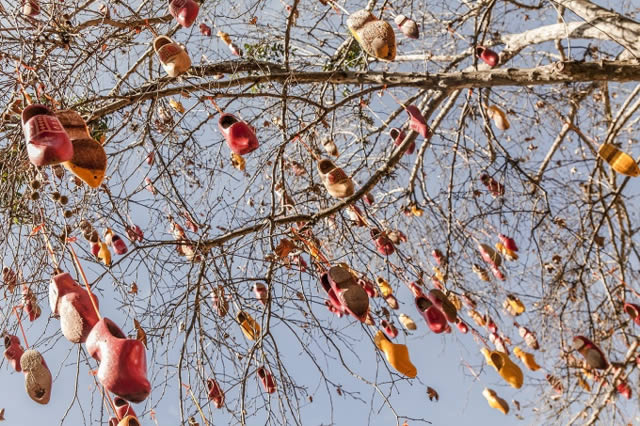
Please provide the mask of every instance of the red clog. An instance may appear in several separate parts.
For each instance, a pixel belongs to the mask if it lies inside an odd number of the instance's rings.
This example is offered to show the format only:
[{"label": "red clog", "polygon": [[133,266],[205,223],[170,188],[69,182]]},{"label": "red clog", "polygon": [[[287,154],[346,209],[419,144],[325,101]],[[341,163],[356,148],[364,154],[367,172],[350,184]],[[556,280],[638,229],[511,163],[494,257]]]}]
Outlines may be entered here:
[{"label": "red clog", "polygon": [[11,294],[17,285],[17,277],[14,271],[10,268],[6,266],[4,266],[2,270],[2,281],[5,286],[7,286],[7,288]]},{"label": "red clog", "polygon": [[205,36],[210,37],[212,33],[212,31],[210,27],[204,23],[200,23],[199,28],[201,34]]},{"label": "red clog", "polygon": [[134,226],[126,226],[125,230],[130,241],[135,242],[135,241],[142,242],[144,237],[144,234],[140,227],[136,225],[132,225]]},{"label": "red clog", "polygon": [[467,325],[459,319],[458,320],[456,323],[456,325],[460,332],[464,334],[468,333],[469,329]]},{"label": "red clog", "polygon": [[264,388],[267,393],[274,393],[276,390],[276,385],[275,380],[271,372],[262,366],[257,369],[257,374]]},{"label": "red clog", "polygon": [[150,394],[150,384],[146,376],[146,358],[145,349],[141,341],[126,338],[117,325],[107,318],[102,318],[92,329],[86,341],[86,346],[89,354],[99,362],[97,377],[107,390],[131,402],[141,402]]},{"label": "red clog", "polygon": [[400,14],[396,16],[394,20],[400,29],[403,34],[409,38],[414,39],[419,39],[419,30],[416,22],[412,19]]},{"label": "red clog", "polygon": [[327,289],[327,282],[345,311],[357,319],[363,322],[365,321],[369,307],[369,299],[367,294],[363,288],[358,285],[352,275],[345,269],[339,266],[334,266],[321,275],[322,286]]},{"label": "red clog", "polygon": [[217,382],[213,379],[207,379],[208,396],[209,400],[213,401],[217,409],[222,408],[224,404],[225,398],[224,393]]},{"label": "red clog", "polygon": [[442,311],[435,307],[428,298],[422,295],[415,298],[415,303],[418,310],[422,315],[432,331],[437,334],[443,333],[448,328],[447,319]]},{"label": "red clog", "polygon": [[410,117],[409,127],[410,125],[411,130],[415,131],[420,134],[423,138],[428,139],[432,136],[431,131],[427,124],[426,120],[418,108],[414,105],[410,105],[406,107],[406,111]]},{"label": "red clog", "polygon": [[494,178],[485,173],[480,176],[481,181],[489,191],[493,197],[497,197],[505,195],[505,189],[503,185],[495,180]]},{"label": "red clog", "polygon": [[616,388],[617,392],[621,394],[623,396],[628,399],[631,399],[632,395],[632,390],[631,388],[626,381],[623,381],[618,384]]},{"label": "red clog", "polygon": [[432,304],[437,308],[444,313],[446,317],[449,322],[455,322],[457,319],[457,310],[456,308],[443,292],[437,289],[431,289],[427,295],[427,297]]},{"label": "red clog", "polygon": [[121,419],[120,421],[115,417],[110,418],[109,422],[109,426],[140,426],[139,420],[134,416],[132,414]]},{"label": "red clog", "polygon": [[477,46],[476,49],[476,55],[483,61],[492,68],[499,64],[499,55],[494,51],[483,46]]},{"label": "red clog", "polygon": [[22,372],[20,361],[21,357],[24,352],[24,350],[20,343],[19,337],[5,333],[4,337],[4,341],[5,349],[4,355],[11,365],[16,372]]},{"label": "red clog", "polygon": [[268,298],[268,291],[266,286],[262,283],[256,283],[255,285],[254,283],[253,291],[256,297],[260,302],[262,305],[266,305]]},{"label": "red clog", "polygon": [[68,340],[74,343],[81,343],[86,341],[88,335],[99,319],[91,300],[92,298],[98,308],[98,301],[95,295],[89,295],[86,290],[76,283],[68,273],[61,273],[52,278],[49,288],[49,300],[51,309],[54,315],[59,316],[62,333]]},{"label": "red clog", "polygon": [[609,365],[604,354],[599,347],[597,347],[594,343],[584,336],[574,336],[572,347],[580,353],[585,359],[589,366],[595,369],[606,369]]},{"label": "red clog", "polygon": [[128,416],[137,417],[135,412],[128,401],[120,397],[116,396],[113,400],[115,407],[117,416],[119,419],[123,419]]},{"label": "red clog", "polygon": [[447,260],[443,254],[439,249],[434,249],[431,253],[435,260],[438,265],[443,267],[447,265]]},{"label": "red clog", "polygon": [[384,319],[381,322],[381,326],[382,326],[386,335],[391,339],[395,338],[398,334],[398,330],[397,329],[393,324],[388,322]]},{"label": "red clog", "polygon": [[59,120],[49,108],[43,105],[34,104],[26,107],[22,112],[22,126],[27,144],[27,151],[30,162],[36,166],[44,166],[57,164],[71,160],[73,157],[73,146],[70,139]]},{"label": "red clog", "polygon": [[624,306],[624,310],[633,320],[636,324],[640,325],[640,306],[636,304],[629,303],[625,303]]},{"label": "red clog", "polygon": [[375,287],[371,281],[364,277],[358,279],[357,283],[362,287],[370,298],[376,297],[378,296],[378,292]]},{"label": "red clog", "polygon": [[193,0],[169,0],[169,10],[171,15],[176,19],[179,24],[186,28],[190,27],[193,24],[197,17],[199,12],[199,5]]},{"label": "red clog", "polygon": [[387,256],[393,254],[395,250],[394,244],[392,242],[388,237],[385,232],[381,232],[378,228],[373,228],[370,232],[371,236],[374,241],[377,250],[381,255]]},{"label": "red clog", "polygon": [[26,284],[22,284],[22,305],[24,310],[28,315],[30,321],[32,322],[39,318],[41,314],[41,309],[37,302],[37,298],[36,297]]},{"label": "red clog", "polygon": [[498,237],[506,249],[516,252],[518,251],[518,247],[513,239],[503,234],[499,234]]},{"label": "red clog", "polygon": [[220,116],[218,124],[219,128],[225,139],[230,149],[235,153],[239,155],[243,155],[248,154],[257,149],[259,145],[254,129],[247,123],[236,118],[234,115],[225,113]]},{"label": "red clog", "polygon": [[117,235],[113,235],[112,238],[112,242],[111,244],[113,248],[115,253],[119,255],[122,255],[127,253],[128,249],[125,242]]},{"label": "red clog", "polygon": [[[405,132],[401,129],[397,128],[392,128],[389,133],[394,142],[394,145],[397,146],[401,145],[404,140],[406,136]],[[413,153],[415,149],[415,142],[414,140],[404,152],[405,155],[409,155]]]},{"label": "red clog", "polygon": [[324,273],[321,277],[321,284],[323,288],[326,292],[329,298],[325,303],[330,311],[341,317],[344,312],[344,308],[342,304],[338,298],[330,283],[328,279],[324,279]]}]

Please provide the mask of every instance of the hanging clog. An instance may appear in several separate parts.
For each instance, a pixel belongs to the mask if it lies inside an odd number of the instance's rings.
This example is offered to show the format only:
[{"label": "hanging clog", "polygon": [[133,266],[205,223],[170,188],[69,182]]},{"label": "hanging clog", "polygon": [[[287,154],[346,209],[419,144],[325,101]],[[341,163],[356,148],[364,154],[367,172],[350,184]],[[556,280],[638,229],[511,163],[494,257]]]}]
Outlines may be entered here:
[{"label": "hanging clog", "polygon": [[503,131],[510,129],[510,124],[507,117],[505,112],[498,107],[494,105],[486,107],[487,117],[492,120],[497,128]]},{"label": "hanging clog", "polygon": [[36,297],[31,290],[26,284],[22,284],[22,305],[24,310],[27,314],[31,323],[41,316],[41,309],[37,301]]},{"label": "hanging clog", "polygon": [[224,404],[225,399],[225,395],[221,388],[216,380],[212,379],[208,379],[207,382],[208,396],[209,400],[213,401],[217,409],[222,408]]},{"label": "hanging clog", "polygon": [[525,312],[525,307],[521,300],[512,294],[508,294],[506,299],[503,304],[503,306],[508,313],[514,316],[518,316]]},{"label": "hanging clog", "polygon": [[395,35],[392,27],[386,22],[378,19],[370,12],[363,9],[351,14],[347,20],[347,24],[350,31],[363,50],[368,54],[382,60],[389,61],[394,61],[396,54],[396,44]]},{"label": "hanging clog", "polygon": [[376,347],[384,353],[387,360],[394,369],[400,373],[410,378],[415,378],[417,375],[417,370],[410,360],[408,349],[406,345],[393,343],[386,337],[382,331],[378,330],[374,338],[374,343]]},{"label": "hanging clog", "polygon": [[403,34],[407,37],[413,39],[419,39],[419,30],[417,25],[415,21],[401,14],[400,14],[395,17],[394,21],[398,26]]},{"label": "hanging clog", "polygon": [[155,38],[153,42],[154,50],[158,57],[166,73],[171,77],[176,77],[186,72],[191,66],[191,59],[185,50],[177,43],[167,36],[162,35]]},{"label": "hanging clog", "polygon": [[476,49],[476,55],[490,67],[492,68],[499,64],[499,55],[492,50],[483,46],[477,46]]},{"label": "hanging clog", "polygon": [[363,288],[359,286],[350,272],[339,266],[333,266],[322,274],[321,281],[324,288],[330,287],[333,291],[343,310],[351,315],[360,321],[365,321],[369,308],[369,297]]},{"label": "hanging clog", "polygon": [[397,337],[398,333],[398,331],[396,327],[391,323],[384,319],[381,321],[381,325],[383,328],[385,333],[388,337],[390,339]]},{"label": "hanging clog", "polygon": [[116,395],[113,400],[115,406],[116,412],[118,418],[123,419],[128,416],[137,417],[135,412],[128,401]]},{"label": "hanging clog", "polygon": [[190,27],[195,21],[198,15],[199,11],[199,5],[193,0],[169,0],[169,10],[170,14],[174,17],[179,24],[185,28]]},{"label": "hanging clog", "polygon": [[226,299],[224,287],[221,284],[213,289],[211,295],[214,307],[217,313],[220,317],[224,317],[227,313],[229,309],[229,304],[227,299]]},{"label": "hanging clog", "polygon": [[428,140],[432,135],[431,131],[423,115],[419,109],[414,105],[408,105],[405,109],[410,117],[409,125],[410,129],[420,134],[423,138]]},{"label": "hanging clog", "polygon": [[51,309],[53,314],[60,317],[60,324],[63,335],[72,343],[81,343],[86,341],[88,335],[99,319],[91,300],[92,298],[97,308],[99,303],[95,295],[89,295],[86,290],[76,283],[68,273],[61,273],[54,276],[51,280],[49,288],[49,300]]},{"label": "hanging clog", "polygon": [[572,345],[573,349],[578,351],[585,359],[587,363],[591,368],[598,369],[606,369],[609,365],[604,354],[600,348],[596,346],[593,342],[584,336],[574,336]]},{"label": "hanging clog", "polygon": [[323,184],[326,188],[330,195],[336,198],[346,198],[354,194],[354,184],[351,178],[349,178],[343,170],[335,165],[330,159],[323,159],[318,162],[317,168]]},{"label": "hanging clog", "polygon": [[384,231],[380,231],[377,227],[370,230],[370,233],[376,247],[376,249],[380,254],[384,256],[388,256],[394,253],[395,247]]},{"label": "hanging clog", "polygon": [[249,124],[244,121],[240,120],[232,114],[224,113],[219,117],[218,126],[220,131],[224,137],[227,144],[234,154],[245,155],[251,153],[259,147],[259,143],[255,134],[255,130]]},{"label": "hanging clog", "polygon": [[17,336],[6,333],[4,335],[4,343],[5,347],[4,356],[16,372],[22,372],[20,361],[21,357],[24,352],[24,348],[21,346],[19,338]]},{"label": "hanging clog", "polygon": [[415,323],[412,319],[412,318],[407,315],[403,313],[402,312],[399,316],[399,320],[407,330],[415,330],[417,329],[417,325]]},{"label": "hanging clog", "polygon": [[275,379],[270,371],[263,366],[262,366],[257,369],[257,375],[261,382],[264,389],[267,393],[274,393],[276,390],[276,384]]},{"label": "hanging clog", "polygon": [[432,331],[437,334],[443,333],[447,327],[447,319],[445,315],[441,310],[434,306],[430,300],[425,295],[419,295],[415,300],[416,307],[423,317]]},{"label": "hanging clog", "polygon": [[146,373],[146,355],[144,345],[140,340],[128,339],[116,324],[107,318],[102,318],[93,328],[86,339],[86,348],[90,355],[99,362],[99,367],[96,375],[98,379],[107,390],[131,402],[140,402],[147,398],[151,389]]},{"label": "hanging clog", "polygon": [[256,297],[260,302],[262,305],[266,305],[268,298],[268,291],[266,286],[262,283],[256,283],[255,285],[254,283],[253,291]]},{"label": "hanging clog", "polygon": [[51,397],[52,383],[52,376],[42,355],[36,350],[29,349],[24,352],[20,359],[21,368],[25,376],[25,386],[27,393],[33,401],[43,405],[48,403]]},{"label": "hanging clog", "polygon": [[518,389],[522,387],[523,381],[523,374],[521,369],[510,359],[506,353],[498,351],[490,351],[483,347],[481,350],[488,364],[494,367],[501,377],[514,388]]},{"label": "hanging clog", "polygon": [[27,144],[27,152],[30,162],[36,166],[42,166],[58,164],[70,160],[74,154],[74,148],[68,135],[56,115],[47,107],[43,105],[34,104],[26,107],[22,112],[22,128]]},{"label": "hanging clog", "polygon": [[528,369],[532,371],[538,371],[541,367],[536,363],[534,355],[530,353],[523,351],[518,347],[516,346],[513,350],[515,356],[520,359],[520,360]]},{"label": "hanging clog", "polygon": [[624,175],[634,177],[640,176],[640,168],[632,157],[624,152],[620,151],[617,147],[611,144],[604,144],[599,147],[598,155],[605,161],[617,172]]},{"label": "hanging clog", "polygon": [[486,399],[490,407],[494,408],[506,415],[509,411],[509,406],[507,402],[503,399],[498,396],[494,390],[487,388],[483,389],[483,395]]},{"label": "hanging clog", "polygon": [[625,303],[623,307],[624,311],[630,316],[637,325],[640,325],[640,306],[636,304],[630,303]]},{"label": "hanging clog", "polygon": [[73,155],[71,159],[62,163],[65,168],[93,188],[99,187],[105,176],[107,165],[107,159],[105,151],[102,145],[94,139],[88,138],[83,139],[76,139],[72,141],[73,149]]},{"label": "hanging clog", "polygon": [[449,322],[456,322],[457,316],[457,309],[451,302],[443,292],[437,289],[433,289],[428,292],[427,297],[431,302],[437,308],[444,313],[446,317]]},{"label": "hanging clog", "polygon": [[253,341],[258,339],[260,336],[261,330],[260,326],[249,314],[244,311],[240,311],[236,314],[236,318],[241,327],[242,331],[246,338]]},{"label": "hanging clog", "polygon": [[64,110],[56,111],[55,114],[59,120],[67,134],[71,140],[80,139],[90,139],[91,137],[89,129],[85,121],[79,113],[73,110],[67,109],[69,110]]},{"label": "hanging clog", "polygon": [[[406,133],[401,129],[397,128],[393,128],[389,130],[389,134],[393,141],[395,146],[400,146],[406,137]],[[416,145],[414,140],[405,151],[403,155],[409,155],[413,153]]]},{"label": "hanging clog", "polygon": [[40,8],[39,1],[37,0],[22,0],[22,13],[27,16],[35,16],[39,14],[40,12]]}]

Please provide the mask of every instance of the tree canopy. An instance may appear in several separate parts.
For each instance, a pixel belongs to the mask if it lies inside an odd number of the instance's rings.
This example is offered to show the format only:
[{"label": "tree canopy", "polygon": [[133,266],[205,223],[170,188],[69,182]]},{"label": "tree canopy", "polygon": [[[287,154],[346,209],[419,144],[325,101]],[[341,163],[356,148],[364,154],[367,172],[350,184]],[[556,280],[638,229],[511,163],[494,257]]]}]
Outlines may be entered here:
[{"label": "tree canopy", "polygon": [[[640,274],[636,129],[640,118],[640,11],[634,1],[579,0],[333,1],[191,1],[0,0],[1,72],[0,240],[3,256],[2,320],[6,347],[2,376],[16,376],[16,343],[39,352],[52,372],[52,393],[64,392],[65,424],[118,424],[116,395],[140,404],[132,405],[141,423],[228,424],[341,424],[338,397],[372,425],[380,412],[391,413],[397,424],[424,424],[437,407],[438,391],[428,381],[440,369],[419,362],[434,342],[462,347],[461,369],[445,372],[487,387],[478,397],[505,414],[532,421],[588,424],[632,422],[639,356],[640,299],[635,282]],[[149,397],[117,390],[118,373],[139,360],[139,353],[108,367],[113,335],[145,352]],[[404,394],[418,390],[431,408],[397,409]],[[40,360],[30,363],[21,358],[26,380],[39,380]],[[327,405],[322,419],[311,418],[306,410],[315,400]],[[174,420],[156,417],[167,403],[180,406]],[[6,406],[7,419],[21,417]],[[73,279],[60,285],[64,271]]]}]

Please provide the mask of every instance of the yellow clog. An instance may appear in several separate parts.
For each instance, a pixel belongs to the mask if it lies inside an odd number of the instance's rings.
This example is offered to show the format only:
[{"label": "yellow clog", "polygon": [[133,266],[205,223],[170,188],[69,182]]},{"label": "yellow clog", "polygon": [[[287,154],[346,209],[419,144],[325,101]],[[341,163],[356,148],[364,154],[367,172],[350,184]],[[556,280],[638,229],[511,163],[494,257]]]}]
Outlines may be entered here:
[{"label": "yellow clog", "polygon": [[408,348],[403,344],[397,344],[393,343],[385,336],[383,332],[379,330],[374,337],[374,343],[378,349],[385,353],[387,360],[392,367],[400,373],[410,378],[416,377],[417,373],[417,369],[411,362],[409,355]]}]

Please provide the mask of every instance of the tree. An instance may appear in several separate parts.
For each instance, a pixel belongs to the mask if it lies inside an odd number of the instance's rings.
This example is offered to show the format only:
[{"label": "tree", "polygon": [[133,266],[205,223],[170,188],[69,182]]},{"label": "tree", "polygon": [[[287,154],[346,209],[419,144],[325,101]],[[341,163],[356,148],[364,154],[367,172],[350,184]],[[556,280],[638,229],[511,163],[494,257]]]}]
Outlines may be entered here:
[{"label": "tree", "polygon": [[[510,406],[516,416],[592,424],[597,420],[628,421],[631,409],[621,400],[634,381],[638,343],[633,318],[638,266],[636,214],[638,190],[634,178],[636,164],[620,153],[636,154],[634,133],[640,105],[640,24],[632,2],[599,4],[586,0],[521,1],[353,2],[203,2],[194,24],[184,29],[169,12],[166,2],[41,1],[39,15],[26,16],[36,0],[27,0],[27,6],[1,1],[3,138],[1,193],[4,278],[3,326],[43,354],[53,372],[96,370],[97,364],[85,348],[62,339],[59,324],[46,306],[54,267],[69,273],[99,297],[101,314],[111,318],[127,333],[146,339],[151,396],[135,410],[148,423],[165,404],[178,401],[181,424],[211,424],[215,416],[231,423],[308,423],[303,407],[320,398],[333,406],[336,393],[365,417],[392,412],[398,423],[428,421],[428,412],[406,413],[394,409],[405,393],[429,385],[384,357],[397,351],[378,331],[383,320],[401,331],[392,343],[406,344],[414,362],[425,348],[419,338],[431,333],[419,311],[437,301],[433,288],[442,290],[444,311],[454,320],[446,327],[436,306],[428,312],[432,327],[469,331],[454,340],[468,351],[461,365],[484,383],[499,383],[499,376],[484,364],[509,365],[498,353],[483,358],[480,349],[511,351],[511,359],[525,371],[523,407]],[[95,190],[60,167],[34,167],[29,161],[19,112],[30,103],[80,112],[108,156],[105,181]],[[367,45],[368,35],[353,29],[361,44],[348,32],[348,16],[363,7],[394,27],[398,53],[391,62],[370,55],[390,46]],[[113,414],[102,399],[100,381],[94,380],[89,395],[78,384],[65,400],[76,424],[105,424]],[[259,147],[249,154],[233,155],[217,123],[225,112],[255,128]],[[193,66],[177,77],[167,76],[151,43],[162,34],[183,44]],[[83,237],[82,231],[109,229],[128,244],[128,252],[103,265]],[[344,285],[355,297],[332,303],[320,280],[323,272],[340,264],[355,280],[329,284],[328,291]],[[406,37],[393,19],[401,13],[419,24],[419,40]],[[227,397],[219,410],[207,399],[207,379],[214,379]],[[351,285],[359,278],[369,293],[369,316],[341,312],[362,307],[362,290]],[[43,315],[31,323],[13,306],[42,304]],[[543,370],[528,371],[512,351],[532,353]],[[270,395],[258,386],[265,372],[272,372],[276,391]],[[607,368],[593,369],[598,354],[592,343],[602,350]],[[588,337],[587,347],[573,348],[574,336]],[[340,414],[330,409],[325,421],[340,423]],[[498,396],[510,400],[511,390],[494,386]],[[345,172],[322,178],[334,165]],[[369,404],[361,395],[361,389],[374,392]],[[402,328],[411,316],[418,330]]]}]

